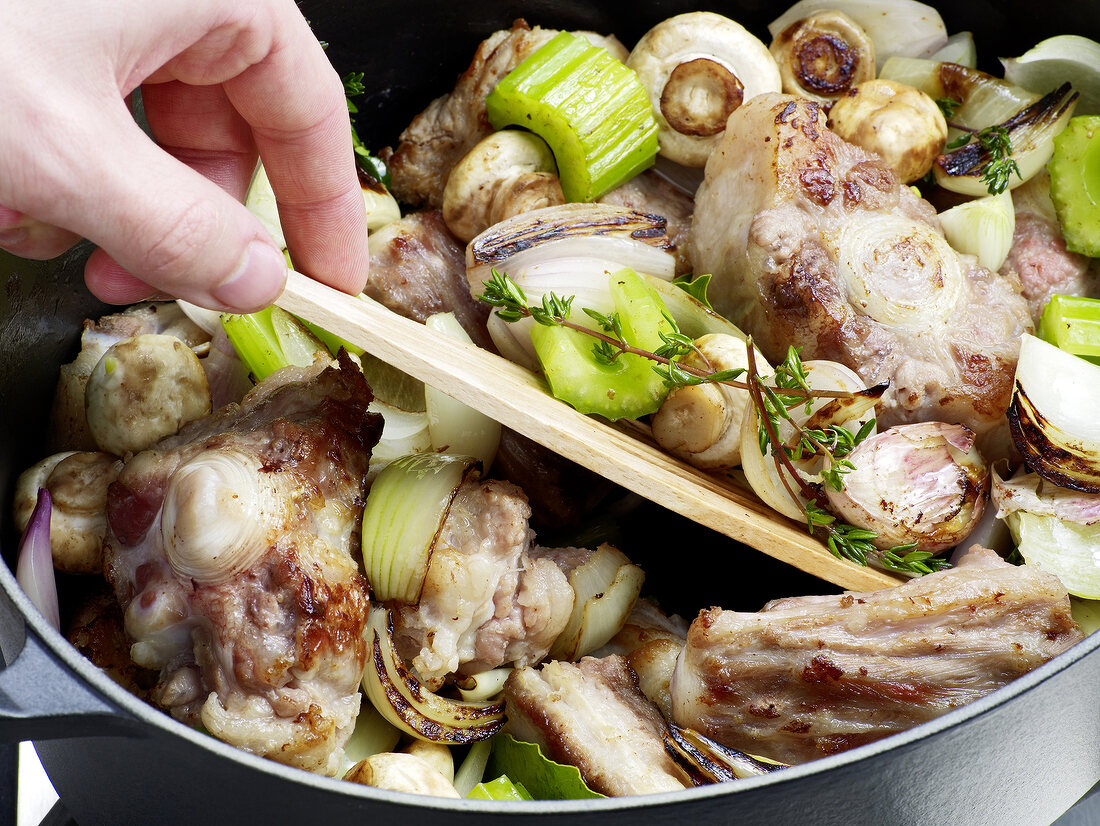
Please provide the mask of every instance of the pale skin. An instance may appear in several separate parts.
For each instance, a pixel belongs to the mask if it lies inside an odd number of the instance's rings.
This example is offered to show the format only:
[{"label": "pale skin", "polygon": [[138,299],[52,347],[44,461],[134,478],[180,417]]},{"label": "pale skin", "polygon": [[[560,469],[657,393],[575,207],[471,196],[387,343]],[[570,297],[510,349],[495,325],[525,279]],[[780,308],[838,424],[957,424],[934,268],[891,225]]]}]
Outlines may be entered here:
[{"label": "pale skin", "polygon": [[[252,312],[274,301],[287,275],[284,258],[264,228],[241,204],[258,154],[262,158],[279,202],[281,221],[296,268],[338,289],[357,294],[365,285],[368,271],[367,226],[355,166],[342,83],[292,0],[113,0],[108,4],[55,0],[47,4],[0,0],[0,109],[0,248],[27,258],[52,258],[84,236],[99,246],[86,264],[85,279],[90,291],[105,302],[123,304],[163,294],[222,310]],[[154,143],[133,120],[126,98],[140,86]]]}]

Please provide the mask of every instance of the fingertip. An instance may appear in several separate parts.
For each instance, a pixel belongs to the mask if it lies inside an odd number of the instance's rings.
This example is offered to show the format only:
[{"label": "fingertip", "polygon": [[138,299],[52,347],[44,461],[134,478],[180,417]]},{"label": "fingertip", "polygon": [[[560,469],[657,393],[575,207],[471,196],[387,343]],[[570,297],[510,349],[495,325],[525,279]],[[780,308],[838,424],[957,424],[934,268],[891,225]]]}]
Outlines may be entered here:
[{"label": "fingertip", "polygon": [[85,282],[90,292],[104,303],[124,305],[146,300],[157,294],[157,289],[134,276],[102,249],[95,249],[85,264]]},{"label": "fingertip", "polygon": [[226,309],[237,312],[254,312],[270,305],[277,299],[285,286],[288,273],[287,263],[283,253],[270,244],[259,240],[253,240],[248,244],[236,269],[222,282],[211,289],[211,296]]}]

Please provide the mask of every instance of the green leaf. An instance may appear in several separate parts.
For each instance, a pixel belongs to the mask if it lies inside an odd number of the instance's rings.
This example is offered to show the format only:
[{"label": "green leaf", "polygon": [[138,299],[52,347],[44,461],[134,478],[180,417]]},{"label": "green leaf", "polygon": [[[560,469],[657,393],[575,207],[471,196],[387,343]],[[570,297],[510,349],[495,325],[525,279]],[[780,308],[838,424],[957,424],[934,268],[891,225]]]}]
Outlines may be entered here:
[{"label": "green leaf", "polygon": [[493,747],[486,770],[486,777],[506,775],[514,782],[519,783],[537,800],[557,800],[602,798],[604,796],[588,788],[576,767],[557,763],[544,756],[538,745],[517,740],[509,734],[498,734],[493,740]]},{"label": "green leaf", "polygon": [[694,278],[690,275],[676,277],[672,283],[686,292],[709,309],[713,311],[713,307],[707,297],[707,291],[712,277],[711,274],[704,274]]}]

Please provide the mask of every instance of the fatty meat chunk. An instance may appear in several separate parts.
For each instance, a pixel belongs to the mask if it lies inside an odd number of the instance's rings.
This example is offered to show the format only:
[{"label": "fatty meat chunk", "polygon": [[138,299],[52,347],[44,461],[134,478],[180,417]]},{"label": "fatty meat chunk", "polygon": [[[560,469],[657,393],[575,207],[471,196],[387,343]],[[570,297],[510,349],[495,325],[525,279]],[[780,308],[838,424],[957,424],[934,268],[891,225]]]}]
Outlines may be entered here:
[{"label": "fatty meat chunk", "polygon": [[104,572],[122,609],[133,662],[160,675],[150,699],[178,718],[240,748],[297,767],[329,775],[337,773],[360,706],[359,684],[367,659],[368,585],[359,572],[359,535],[370,451],[381,433],[381,417],[366,411],[372,397],[361,372],[343,353],[338,367],[284,368],[260,384],[238,405],[231,405],[129,459],[110,491]]},{"label": "fatty meat chunk", "polygon": [[896,587],[870,592],[776,600],[757,614],[707,609],[692,624],[672,680],[673,721],[741,751],[793,765],[874,741],[932,719],[990,693],[1053,658],[1083,638],[1072,617],[1068,595],[1057,577],[1033,567],[1007,564],[992,551],[975,546],[952,569],[923,576]]},{"label": "fatty meat chunk", "polygon": [[1016,281],[1000,277],[948,246],[932,207],[913,193],[879,158],[829,132],[823,110],[809,101],[775,93],[755,97],[732,113],[724,135],[707,162],[705,178],[696,195],[689,253],[696,273],[712,273],[709,296],[716,309],[748,333],[772,364],[783,360],[790,345],[802,348],[802,358],[836,360],[855,370],[869,386],[890,382],[877,413],[881,428],[914,421],[936,420],[962,424],[981,436],[989,456],[1003,455],[1008,441],[1004,415],[1010,401],[1021,334],[1033,330],[1027,306]]},{"label": "fatty meat chunk", "polygon": [[522,741],[536,743],[551,760],[576,766],[589,788],[611,797],[682,790],[690,785],[664,749],[663,741],[666,725],[657,708],[639,690],[635,676],[623,656],[613,655],[603,658],[585,657],[577,663],[550,661],[538,669],[530,667],[514,671],[507,680],[504,692],[508,721],[506,730]]}]

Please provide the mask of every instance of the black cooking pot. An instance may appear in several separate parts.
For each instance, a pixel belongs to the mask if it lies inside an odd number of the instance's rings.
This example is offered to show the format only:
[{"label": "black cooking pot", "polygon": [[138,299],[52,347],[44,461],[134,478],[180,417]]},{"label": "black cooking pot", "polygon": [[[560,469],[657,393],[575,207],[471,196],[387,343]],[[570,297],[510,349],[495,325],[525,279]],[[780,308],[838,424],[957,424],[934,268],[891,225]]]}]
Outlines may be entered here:
[{"label": "black cooking pot", "polygon": [[[509,804],[441,801],[381,791],[303,773],[236,750],[180,724],[124,692],[51,629],[23,594],[9,569],[0,564],[0,650],[8,666],[0,673],[0,740],[32,739],[56,790],[79,823],[483,823],[489,818],[572,823],[1050,824],[1100,779],[1100,633],[994,694],[910,732],[771,776],[672,794],[581,802]],[[366,70],[368,93],[360,102],[359,131],[369,146],[391,143],[402,125],[433,96],[447,91],[479,40],[518,17],[552,27],[613,31],[628,44],[661,18],[701,7],[689,0],[642,0],[624,5],[590,0],[379,0],[376,2],[303,2],[317,35],[330,43],[329,54],[341,72]],[[83,289],[81,250],[45,265],[0,255],[0,528],[8,564],[13,562],[15,541],[8,508],[15,476],[42,455],[43,432],[58,365],[74,355],[81,320],[104,309]],[[983,60],[1021,52],[1043,37],[1068,32],[1100,35],[1100,4],[957,1],[943,10],[950,31],[974,30]],[[733,607],[757,608],[766,596],[829,589],[740,552],[732,580],[754,581],[762,596],[756,606],[736,606],[725,600],[717,559],[730,557],[728,542],[717,535],[692,539],[706,573],[674,580],[679,603],[698,607],[715,601]],[[740,4],[703,4],[739,20],[758,33],[785,5],[748,0]],[[690,585],[706,579],[706,593]]]}]

